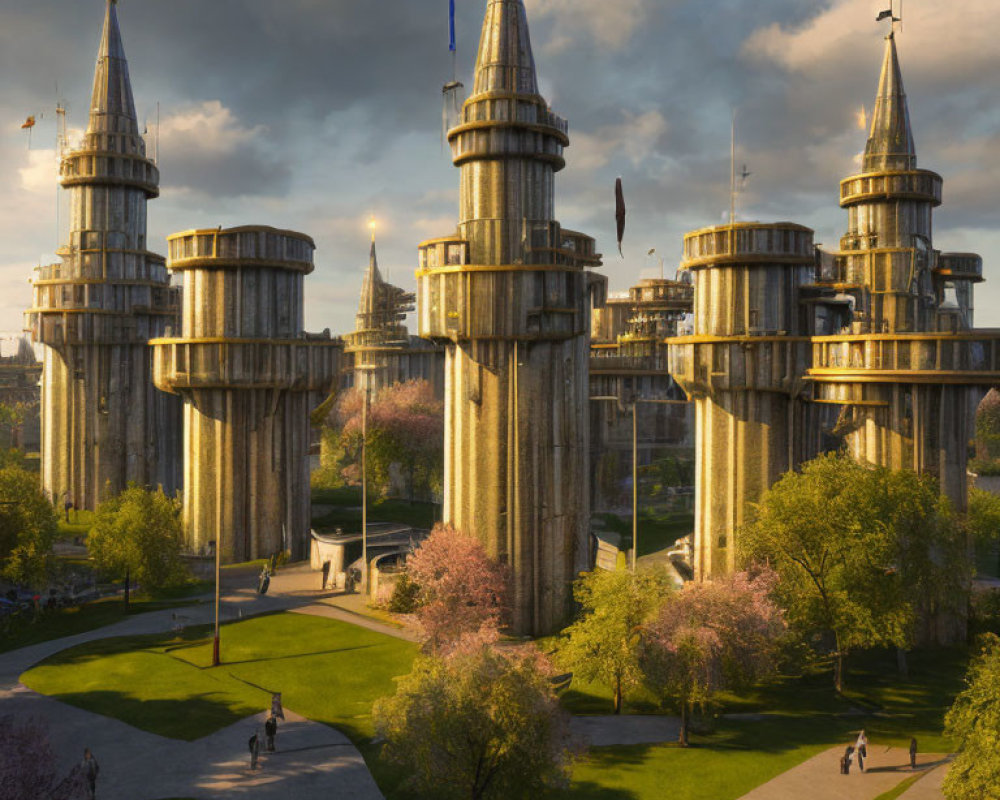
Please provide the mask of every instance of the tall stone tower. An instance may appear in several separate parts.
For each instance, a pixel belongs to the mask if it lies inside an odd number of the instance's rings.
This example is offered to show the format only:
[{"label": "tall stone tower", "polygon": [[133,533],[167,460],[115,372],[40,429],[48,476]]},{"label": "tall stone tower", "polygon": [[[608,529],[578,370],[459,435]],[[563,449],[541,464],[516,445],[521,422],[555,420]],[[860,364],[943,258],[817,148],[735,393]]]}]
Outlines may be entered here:
[{"label": "tall stone tower", "polygon": [[972,286],[982,280],[982,259],[971,253],[942,254],[932,246],[932,209],[941,204],[941,176],[918,167],[894,36],[888,36],[875,108],[861,173],[843,180],[839,203],[848,210],[849,229],[836,253],[812,252],[812,231],[790,223],[743,223],[698,231],[685,237],[685,267],[695,272],[695,335],[669,339],[671,371],[697,405],[697,474],[695,572],[702,579],[734,569],[736,538],[751,504],[783,473],[820,452],[823,434],[843,440],[856,459],[887,467],[933,474],[958,510],[965,507],[968,438],[972,434],[970,392],[1000,383],[1000,331],[972,329]]},{"label": "tall stone tower", "polygon": [[562,151],[568,145],[567,126],[539,94],[523,0],[488,0],[471,95],[464,104],[461,120],[448,134],[455,165],[460,168],[460,217],[457,233],[421,244],[418,295],[420,334],[446,345],[444,521],[479,537],[490,555],[510,564],[513,576],[513,627],[520,633],[539,635],[555,631],[568,612],[571,582],[587,562],[589,516],[587,427],[588,389],[589,291],[594,279],[585,267],[600,264],[592,238],[563,229],[554,218],[554,174],[565,166]]},{"label": "tall stone tower", "polygon": [[694,557],[694,574],[703,578],[732,571],[736,564],[735,532],[744,524],[749,507],[776,479],[803,459],[803,372],[808,365],[809,341],[802,327],[799,302],[800,288],[811,281],[815,259],[812,230],[792,223],[739,223],[699,230],[685,235],[683,268],[693,272],[695,285],[695,335],[671,339],[670,372],[694,402],[696,415],[696,501]]},{"label": "tall stone tower", "polygon": [[934,172],[919,169],[894,36],[888,35],[871,128],[863,159],[862,173],[843,180],[840,189],[840,204],[848,211],[848,230],[834,259],[833,282],[854,299],[851,318],[838,335],[815,338],[812,368],[808,372],[818,400],[842,404],[841,424],[850,451],[856,458],[897,469],[908,469],[935,474],[943,491],[960,510],[966,507],[967,444],[972,432],[970,388],[996,382],[995,333],[972,330],[972,285],[982,280],[982,260],[974,254],[943,254],[932,247],[932,210],[941,204],[942,178]]},{"label": "tall stone tower", "polygon": [[45,345],[41,405],[41,463],[43,488],[59,503],[66,497],[79,508],[93,509],[108,491],[116,493],[132,481],[173,491],[179,484],[180,403],[153,387],[148,339],[162,335],[177,319],[177,295],[170,287],[164,259],[147,250],[146,203],[158,195],[159,172],[147,154],[138,126],[130,81],[114,2],[109,2],[99,49],[88,126],[82,147],[63,157],[60,182],[71,194],[70,241],[60,249],[61,264],[40,267],[33,288],[33,307],[25,316],[34,341]]},{"label": "tall stone tower", "polygon": [[184,397],[184,522],[190,548],[201,553],[207,551],[209,542],[220,542],[223,562],[240,562],[288,549],[294,559],[306,557],[310,525],[309,452],[309,392],[327,394],[339,371],[342,344],[326,336],[311,336],[303,333],[303,278],[313,270],[313,240],[302,234],[261,226],[190,231],[169,236],[170,269],[185,274],[182,337],[153,340],[156,386]]}]

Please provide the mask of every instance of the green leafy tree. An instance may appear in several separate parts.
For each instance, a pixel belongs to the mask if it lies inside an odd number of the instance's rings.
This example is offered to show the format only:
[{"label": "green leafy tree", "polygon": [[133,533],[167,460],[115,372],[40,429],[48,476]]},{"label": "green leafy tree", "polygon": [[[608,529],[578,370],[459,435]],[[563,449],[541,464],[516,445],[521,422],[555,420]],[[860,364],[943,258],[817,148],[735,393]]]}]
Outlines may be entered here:
[{"label": "green leafy tree", "polygon": [[378,700],[372,710],[377,732],[385,741],[384,757],[408,770],[412,782],[429,797],[474,800],[533,798],[542,796],[548,788],[566,784],[574,751],[569,742],[568,717],[560,708],[551,684],[552,668],[535,648],[496,650],[486,638],[472,634],[445,655],[426,655],[417,657],[412,673],[399,680],[396,695]]},{"label": "green leafy tree", "polygon": [[945,718],[945,734],[958,745],[958,753],[951,766],[943,784],[944,796],[950,800],[1000,800],[1000,673],[1000,638],[992,634],[987,634],[980,655],[971,662],[966,679],[966,687],[958,696]]},{"label": "green leafy tree", "polygon": [[[995,543],[1000,537],[1000,495],[974,487],[969,490],[968,507],[966,518],[966,527],[971,538],[976,545],[982,547]],[[1000,574],[1000,564],[998,564],[998,574]]]},{"label": "green leafy tree", "polygon": [[740,532],[741,559],[744,564],[767,563],[780,575],[775,597],[786,610],[788,621],[802,633],[829,632],[835,640],[834,685],[839,692],[843,687],[843,657],[852,649],[894,645],[901,653],[915,641],[920,626],[965,613],[969,568],[962,531],[932,477],[860,464],[842,454],[827,454],[803,465],[801,472],[788,472],[765,493],[755,511],[755,520]]},{"label": "green leafy tree", "polygon": [[634,573],[622,570],[612,571],[597,570],[583,575],[574,585],[574,597],[581,607],[581,617],[564,631],[567,639],[562,649],[576,676],[588,681],[598,681],[612,690],[614,713],[621,713],[624,694],[639,684],[642,675],[639,664],[641,628],[657,611],[662,604],[669,588],[665,575],[658,571]]},{"label": "green leafy tree", "polygon": [[155,589],[180,583],[185,577],[185,570],[180,558],[183,540],[179,504],[159,490],[153,492],[135,485],[131,485],[120,494],[101,503],[96,511],[93,525],[87,539],[88,551],[99,568],[125,577],[125,606],[129,604],[129,581],[136,580],[146,589]]},{"label": "green leafy tree", "polygon": [[37,588],[43,586],[47,581],[52,548],[58,529],[58,513],[40,488],[37,475],[15,466],[0,467],[0,562],[3,566],[0,572],[6,580],[16,584],[24,584]]}]

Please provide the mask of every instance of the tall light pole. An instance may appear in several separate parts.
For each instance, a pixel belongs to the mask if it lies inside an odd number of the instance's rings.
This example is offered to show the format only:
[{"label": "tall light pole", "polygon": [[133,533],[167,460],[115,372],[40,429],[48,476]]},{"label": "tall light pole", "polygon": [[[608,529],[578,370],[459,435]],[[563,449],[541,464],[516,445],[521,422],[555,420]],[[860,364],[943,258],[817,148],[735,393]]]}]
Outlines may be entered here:
[{"label": "tall light pole", "polygon": [[355,369],[362,372],[364,377],[362,420],[361,467],[362,499],[362,593],[366,594],[368,590],[369,572],[367,546],[367,430],[371,391],[370,387],[371,379],[371,374],[377,367],[371,364],[358,365]]},{"label": "tall light pole", "polygon": [[[638,440],[637,407],[640,403],[659,405],[686,405],[688,401],[663,399],[647,399],[634,397],[631,403],[632,427],[632,548],[631,571],[635,573],[637,566],[638,534]],[[621,401],[621,397],[614,395],[588,397],[590,401],[598,401],[615,402],[620,412],[625,412],[626,408]]]},{"label": "tall light pole", "polygon": [[631,407],[632,419],[632,490],[632,560],[631,567],[634,574],[636,570],[638,533],[638,475],[637,468],[638,464],[637,451],[637,409],[638,401],[634,400]]},{"label": "tall light pole", "polygon": [[217,533],[215,544],[215,621],[213,647],[213,655],[212,666],[219,666],[220,662],[220,586],[221,564],[221,552],[220,543],[221,535]]}]

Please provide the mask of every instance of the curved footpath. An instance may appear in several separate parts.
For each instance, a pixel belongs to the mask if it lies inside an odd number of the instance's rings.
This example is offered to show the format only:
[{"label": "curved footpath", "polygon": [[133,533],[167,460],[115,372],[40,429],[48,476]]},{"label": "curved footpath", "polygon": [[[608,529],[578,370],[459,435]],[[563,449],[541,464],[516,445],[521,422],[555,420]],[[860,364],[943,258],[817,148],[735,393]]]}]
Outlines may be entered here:
[{"label": "curved footpath", "polygon": [[[255,728],[263,725],[265,711],[194,742],[178,741],[142,731],[117,720],[88,712],[33,692],[19,683],[19,675],[50,655],[79,644],[97,639],[165,632],[178,624],[171,610],[136,615],[112,626],[24,648],[0,655],[0,715],[39,718],[46,726],[63,771],[81,760],[84,747],[90,747],[99,763],[98,796],[104,800],[156,800],[180,797],[219,800],[250,796],[264,800],[293,797],[300,800],[338,796],[372,800],[383,798],[358,751],[344,734],[285,709],[286,720],[279,728],[277,753],[261,753],[259,769],[249,770],[247,741]],[[283,610],[295,610],[316,602],[319,592],[314,589],[319,578],[302,565],[281,570],[272,580],[270,595],[260,597],[250,585],[227,591],[222,601],[226,620]],[[210,623],[215,617],[212,603],[177,609],[176,613],[188,625]],[[340,612],[347,621],[398,637],[402,631],[346,612]]]}]

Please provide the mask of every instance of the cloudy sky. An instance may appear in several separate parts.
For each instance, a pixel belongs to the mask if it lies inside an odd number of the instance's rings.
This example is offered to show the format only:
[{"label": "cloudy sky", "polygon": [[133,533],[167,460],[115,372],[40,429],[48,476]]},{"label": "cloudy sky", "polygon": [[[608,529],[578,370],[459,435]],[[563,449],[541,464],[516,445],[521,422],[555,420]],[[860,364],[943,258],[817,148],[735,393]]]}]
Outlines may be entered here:
[{"label": "cloudy sky", "polygon": [[[121,0],[119,12],[140,120],[153,123],[159,102],[162,196],[149,205],[149,240],[163,253],[167,233],[193,227],[261,223],[302,230],[317,239],[316,272],[307,279],[306,318],[309,329],[350,330],[367,253],[366,217],[378,217],[380,262],[393,281],[412,288],[417,242],[455,229],[458,175],[441,147],[441,84],[450,78],[446,0]],[[542,92],[571,126],[566,169],[557,178],[557,214],[563,225],[596,236],[613,290],[625,288],[643,273],[659,272],[653,247],[673,272],[684,231],[721,221],[728,208],[730,112],[738,108],[739,158],[753,173],[740,200],[740,217],[765,220],[790,219],[816,228],[816,240],[832,247],[843,233],[847,215],[837,207],[838,180],[855,171],[866,136],[856,120],[863,103],[871,111],[884,42],[874,17],[886,0],[526,0]],[[17,331],[31,296],[27,281],[39,260],[50,261],[57,242],[54,138],[56,100],[68,105],[70,128],[83,128],[104,9],[103,0],[0,0],[0,331]],[[1000,258],[1000,26],[995,0],[908,0],[898,43],[921,166],[943,174],[946,204],[936,213],[935,245],[940,249],[981,252],[989,279]],[[484,0],[458,0],[459,75],[469,85],[484,7]],[[977,290],[977,324],[1000,327],[1000,273]],[[613,184],[622,175],[630,212],[624,261],[614,247]],[[29,149],[20,125],[29,113],[39,118]]]}]

